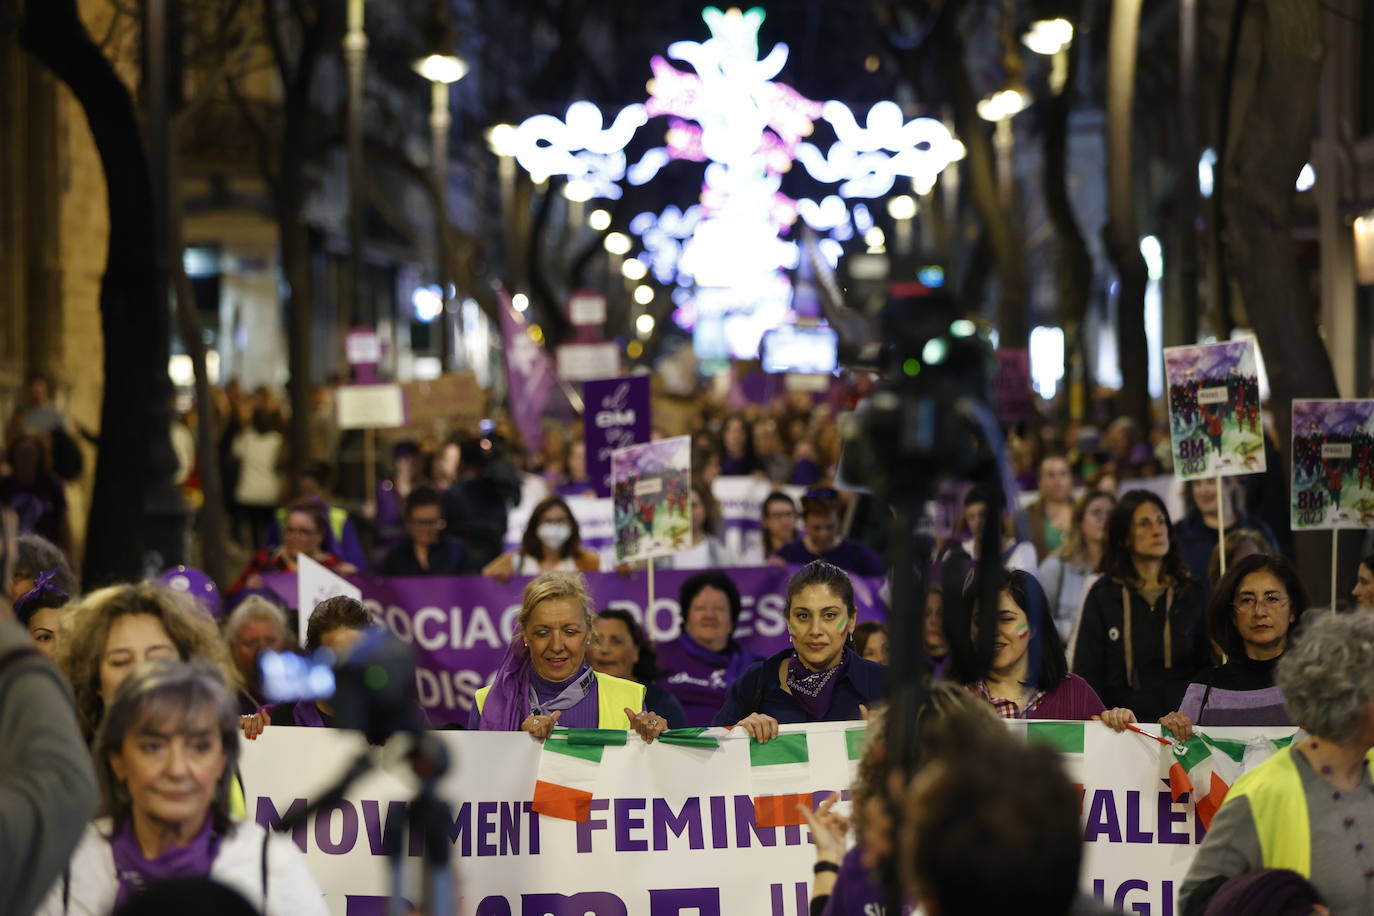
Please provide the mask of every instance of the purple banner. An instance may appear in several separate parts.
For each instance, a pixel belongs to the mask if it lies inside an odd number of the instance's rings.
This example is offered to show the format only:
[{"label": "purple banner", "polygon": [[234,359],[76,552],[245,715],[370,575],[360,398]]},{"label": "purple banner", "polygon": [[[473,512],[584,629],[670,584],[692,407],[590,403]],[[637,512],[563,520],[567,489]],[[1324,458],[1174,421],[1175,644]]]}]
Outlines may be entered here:
[{"label": "purple banner", "polygon": [[542,447],[543,438],[542,418],[555,382],[554,368],[548,354],[530,335],[523,318],[514,308],[509,297],[504,290],[498,290],[500,305],[500,320],[506,363],[509,405],[513,422],[528,451],[535,451]]},{"label": "purple banner", "polygon": [[646,375],[590,381],[584,384],[584,433],[587,475],[601,498],[611,497],[611,453],[616,449],[649,441],[651,432],[650,411],[650,378]]},{"label": "purple banner", "polygon": [[[523,589],[530,579],[518,577],[505,584],[486,577],[391,578],[359,576],[350,579],[362,589],[363,600],[397,637],[415,646],[418,657],[417,680],[421,702],[434,725],[468,721],[474,691],[490,682],[511,634],[517,629]],[[695,571],[655,571],[655,600],[646,615],[647,583],[645,574],[592,573],[585,576],[595,609],[624,608],[643,624],[653,642],[668,642],[680,636],[679,587]],[[740,642],[768,655],[787,646],[785,591],[792,570],[769,566],[726,570],[740,588],[743,609],[735,636]],[[880,593],[882,580],[853,577],[859,620],[887,620],[887,610]],[[290,605],[296,601],[295,574],[265,575],[265,584]]]}]

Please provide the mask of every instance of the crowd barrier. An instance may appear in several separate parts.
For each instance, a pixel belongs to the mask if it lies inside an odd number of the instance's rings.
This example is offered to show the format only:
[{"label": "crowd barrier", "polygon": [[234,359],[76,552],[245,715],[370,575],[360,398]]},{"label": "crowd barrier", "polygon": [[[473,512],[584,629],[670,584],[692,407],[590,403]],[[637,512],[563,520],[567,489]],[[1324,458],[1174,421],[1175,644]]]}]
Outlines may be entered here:
[{"label": "crowd barrier", "polygon": [[[594,739],[573,748],[567,737],[541,745],[523,733],[439,733],[454,762],[438,791],[453,807],[449,838],[463,916],[805,916],[814,854],[807,831],[769,798],[798,795],[816,804],[835,790],[847,794],[862,746],[863,724],[856,722],[783,727],[781,739],[763,746],[733,732],[713,741],[714,731],[684,737],[681,743],[645,745],[633,736],[619,747]],[[1084,855],[1082,890],[1138,916],[1174,916],[1180,884],[1205,832],[1193,801],[1169,775],[1178,759],[1172,748],[1142,734],[1113,732],[1096,722],[1012,722],[1007,725],[1031,740],[1050,740],[1062,751],[1071,777],[1080,786]],[[380,916],[391,884],[382,842],[389,824],[403,819],[414,788],[391,773],[375,772],[356,783],[344,799],[324,807],[293,833],[337,916]],[[319,797],[363,745],[356,734],[320,729],[270,727],[257,741],[246,744],[241,762],[249,816],[267,827]],[[1244,769],[1260,761],[1293,729],[1207,728],[1212,746],[1246,751],[1231,762]],[[416,900],[424,839],[412,831],[404,842],[408,899]],[[587,798],[585,805],[560,808],[547,802],[559,793]]]},{"label": "crowd barrier", "polygon": [[[418,657],[417,683],[421,704],[434,724],[467,723],[475,690],[489,683],[516,628],[522,592],[530,578],[519,576],[504,584],[492,578],[482,576],[407,578],[356,576],[351,580],[361,588],[364,602],[397,637],[413,645]],[[592,573],[585,576],[595,609],[621,608],[632,614],[656,643],[676,639],[682,630],[678,596],[681,582],[698,571],[664,571],[655,573],[655,597],[649,607],[647,574]],[[789,571],[778,566],[725,569],[740,590],[743,608],[736,635],[740,642],[766,656],[787,646],[785,591]],[[853,578],[860,620],[886,620],[886,609],[881,596],[882,580]],[[266,584],[290,606],[297,604],[295,573],[263,576]]]}]

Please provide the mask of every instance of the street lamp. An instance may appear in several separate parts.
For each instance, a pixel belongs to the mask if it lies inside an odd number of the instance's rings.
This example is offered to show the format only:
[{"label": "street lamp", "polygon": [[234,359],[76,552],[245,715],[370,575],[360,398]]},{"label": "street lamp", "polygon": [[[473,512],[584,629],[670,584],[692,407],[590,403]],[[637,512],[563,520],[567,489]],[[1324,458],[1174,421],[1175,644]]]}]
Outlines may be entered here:
[{"label": "street lamp", "polygon": [[464,77],[469,69],[468,64],[453,51],[457,43],[457,35],[448,16],[445,0],[432,0],[424,29],[424,52],[412,65],[415,72],[431,82],[431,107],[430,120],[437,229],[437,262],[438,284],[444,294],[445,305],[440,317],[440,363],[444,371],[450,368],[452,348],[452,325],[447,305],[450,283],[447,202],[448,137],[451,125],[450,102],[450,85]]}]

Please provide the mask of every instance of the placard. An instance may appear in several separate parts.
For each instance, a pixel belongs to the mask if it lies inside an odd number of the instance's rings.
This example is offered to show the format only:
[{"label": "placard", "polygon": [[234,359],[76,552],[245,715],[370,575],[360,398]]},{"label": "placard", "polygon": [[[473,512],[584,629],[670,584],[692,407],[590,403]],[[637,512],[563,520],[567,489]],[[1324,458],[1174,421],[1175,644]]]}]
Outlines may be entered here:
[{"label": "placard", "polygon": [[611,457],[614,450],[649,441],[651,429],[650,417],[651,403],[650,378],[646,375],[588,381],[584,386],[584,434],[587,476],[600,497],[611,496]]},{"label": "placard", "polygon": [[[518,732],[434,732],[453,762],[436,793],[452,805],[448,860],[454,865],[462,914],[517,916],[806,916],[816,850],[804,825],[766,826],[759,812],[770,810],[769,800],[800,795],[813,806],[851,785],[864,737],[860,721],[783,725],[770,745],[756,745],[741,731],[690,744],[643,743],[632,736],[622,744],[585,746],[577,757]],[[1201,791],[1176,793],[1171,751],[1145,734],[1114,733],[1099,722],[1016,721],[1005,723],[1012,734],[1059,748],[1071,779],[1080,788],[1083,859],[1079,877],[1081,892],[1123,913],[1178,914],[1178,891],[1203,838]],[[336,916],[384,912],[391,881],[384,839],[393,827],[405,839],[403,892],[413,901],[426,851],[424,837],[402,825],[415,789],[392,771],[373,770],[341,797],[323,806],[291,834]],[[255,742],[244,742],[240,763],[249,818],[268,828],[317,799],[365,746],[359,735],[335,729],[269,726]],[[1195,766],[1190,783],[1211,789],[1204,798],[1216,802],[1217,784],[1201,778],[1224,770],[1222,787],[1291,740],[1293,728],[1205,728],[1214,763]],[[555,774],[589,796],[583,822],[536,812],[536,782]],[[1217,758],[1220,746],[1241,755],[1233,765]],[[848,800],[836,805],[836,813],[849,814]]]},{"label": "placard", "polygon": [[556,353],[557,373],[560,380],[571,382],[581,382],[615,376],[621,371],[620,346],[616,341],[590,343],[571,343],[558,346]]},{"label": "placard", "polygon": [[381,384],[377,385],[347,385],[336,388],[336,413],[339,426],[343,429],[383,429],[404,426],[407,420],[405,400],[401,386],[396,384]]},{"label": "placard", "polygon": [[1264,436],[1261,417],[1256,355],[1253,340],[1242,340],[1210,344],[1165,348],[1164,355],[1169,392],[1170,425],[1175,475],[1182,480],[1255,473],[1265,471]]},{"label": "placard", "polygon": [[622,563],[675,553],[687,546],[691,536],[690,507],[690,436],[679,436],[617,450],[612,453],[613,502],[616,537],[616,559]]},{"label": "placard", "polygon": [[1374,527],[1374,399],[1337,399],[1301,400],[1292,403],[1292,451],[1291,522],[1293,530],[1334,529],[1362,529]]}]

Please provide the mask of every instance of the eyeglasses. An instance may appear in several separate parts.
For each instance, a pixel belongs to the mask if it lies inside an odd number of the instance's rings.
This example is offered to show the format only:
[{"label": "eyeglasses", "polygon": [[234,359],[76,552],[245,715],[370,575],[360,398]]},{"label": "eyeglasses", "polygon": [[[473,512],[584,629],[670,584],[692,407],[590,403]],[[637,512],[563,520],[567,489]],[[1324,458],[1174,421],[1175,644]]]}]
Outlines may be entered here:
[{"label": "eyeglasses", "polygon": [[1249,612],[1254,610],[1261,601],[1267,609],[1277,611],[1288,605],[1289,598],[1276,592],[1272,592],[1259,597],[1252,595],[1244,595],[1232,604],[1235,609]]}]

